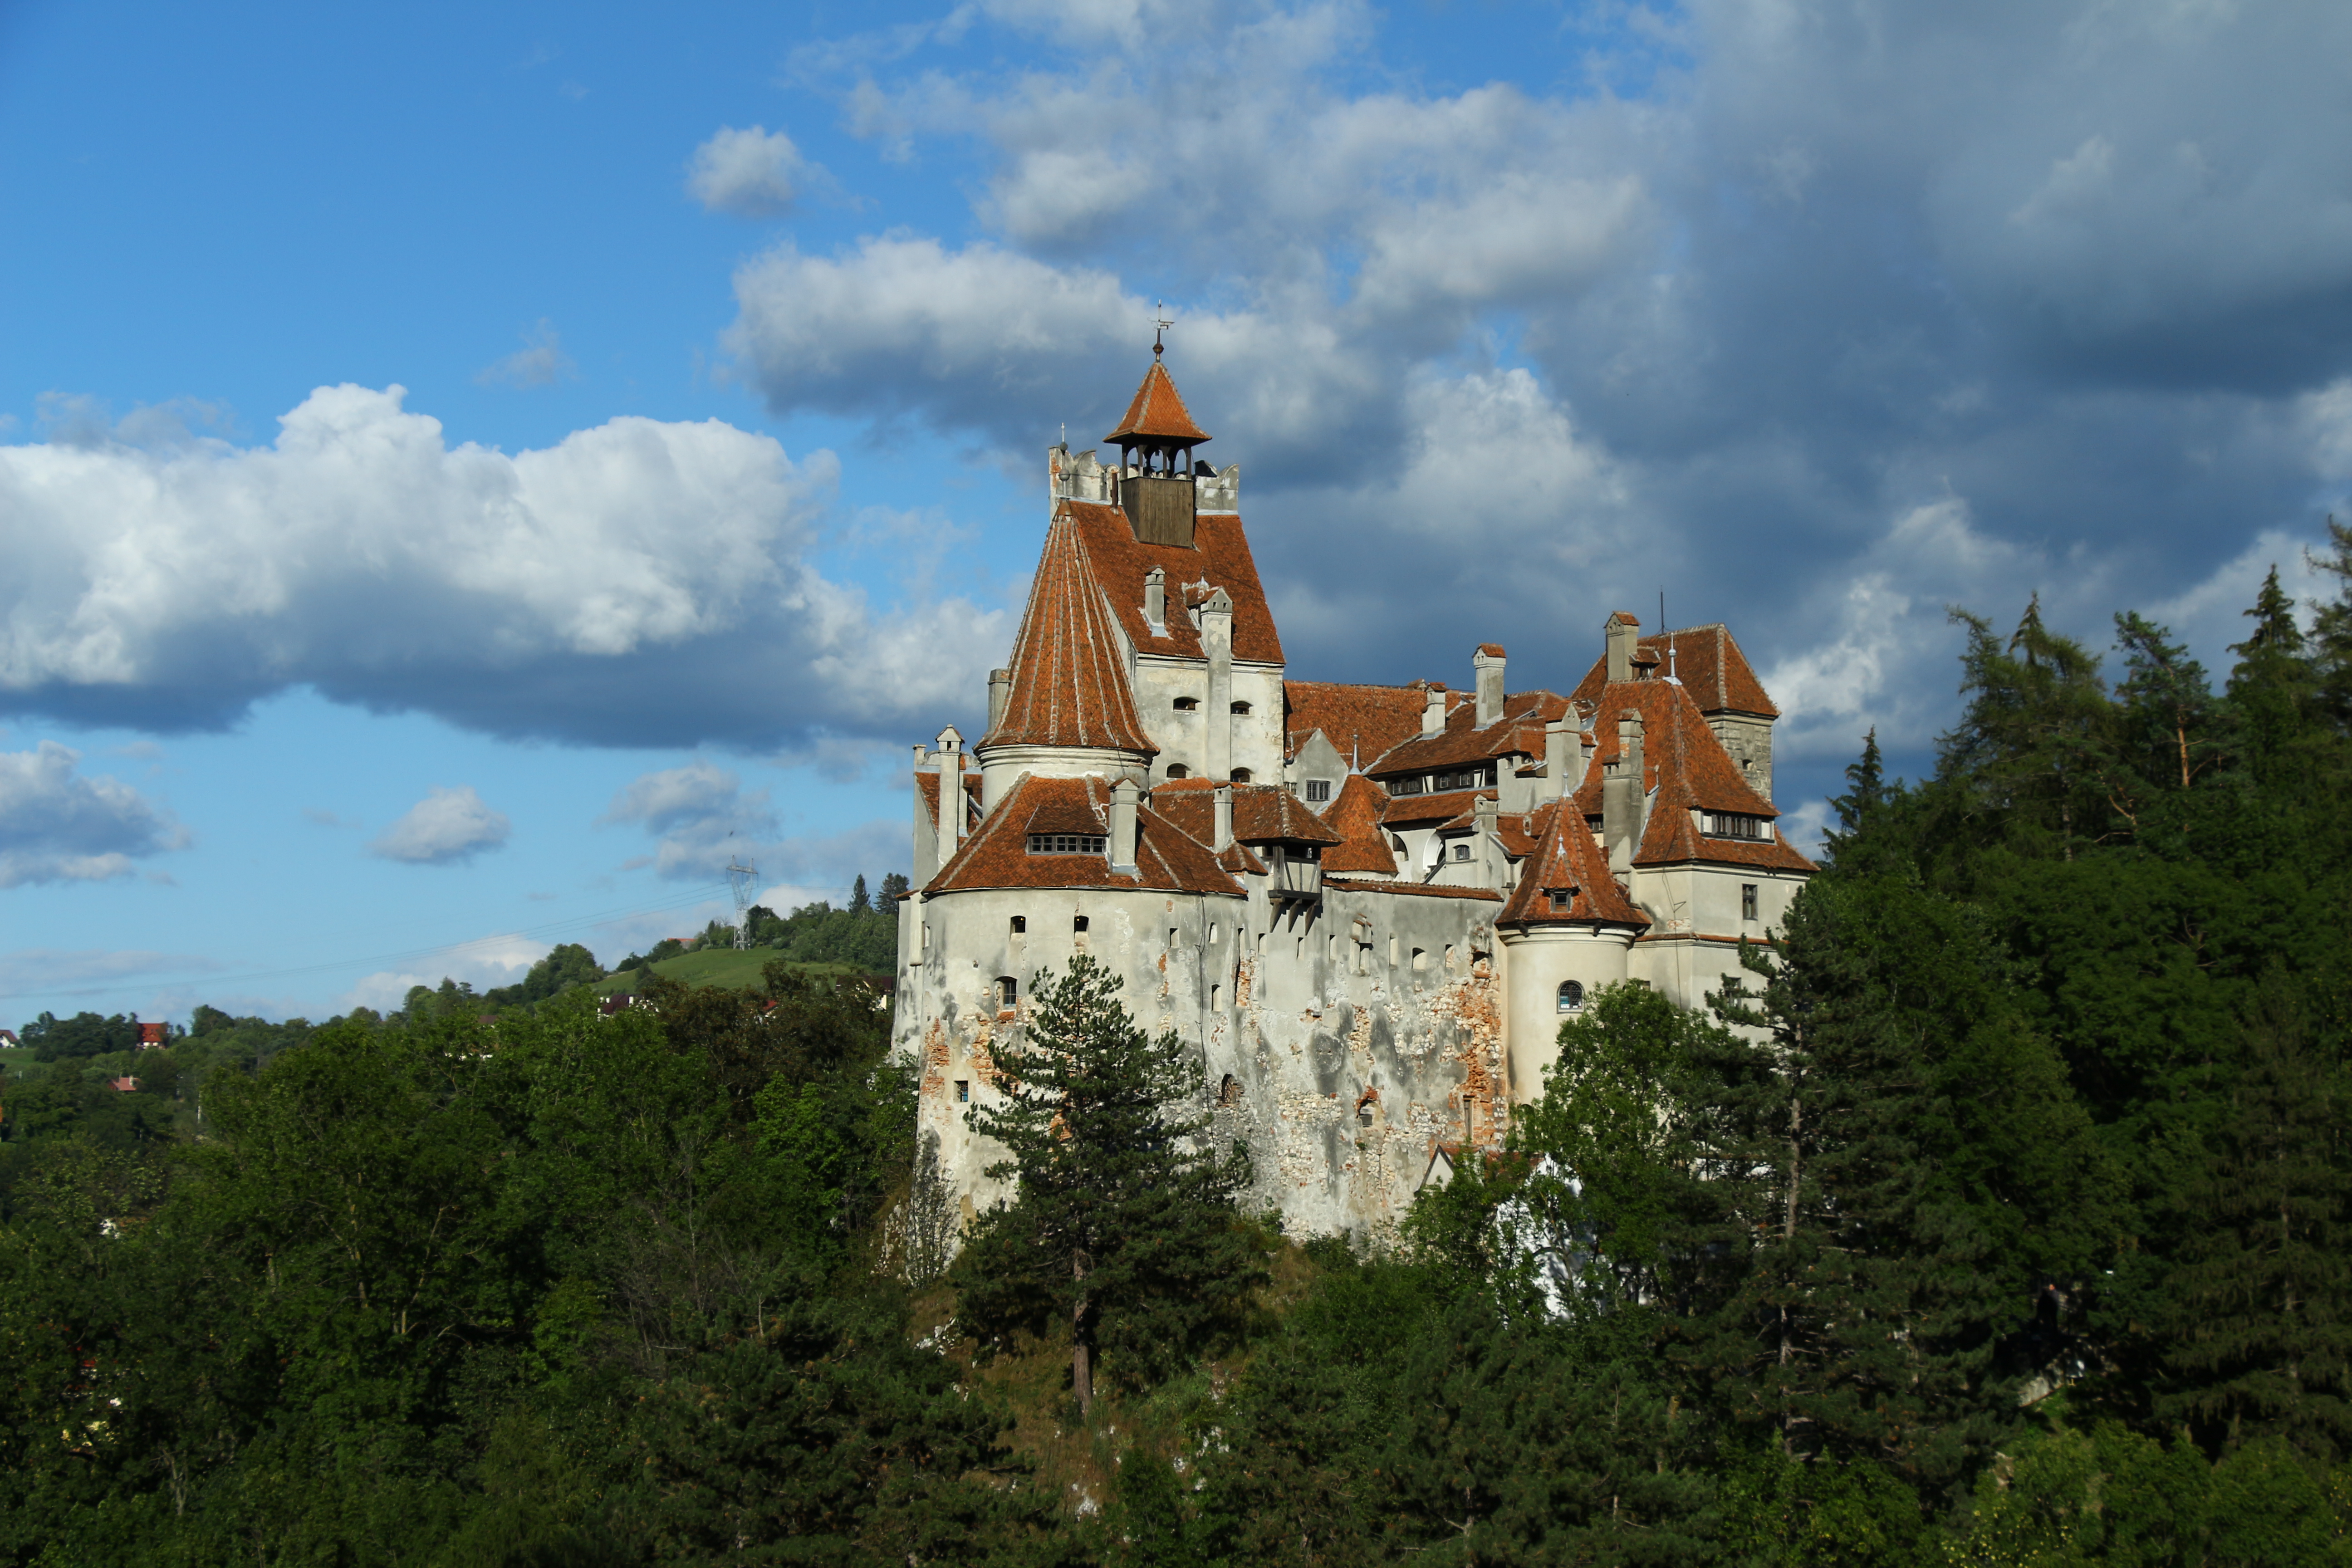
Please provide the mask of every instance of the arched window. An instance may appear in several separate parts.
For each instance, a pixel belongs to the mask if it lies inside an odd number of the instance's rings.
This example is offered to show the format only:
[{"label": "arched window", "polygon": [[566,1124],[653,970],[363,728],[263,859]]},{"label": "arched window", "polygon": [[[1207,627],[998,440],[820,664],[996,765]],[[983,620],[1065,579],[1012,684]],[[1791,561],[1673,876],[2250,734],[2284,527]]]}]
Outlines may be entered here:
[{"label": "arched window", "polygon": [[1171,779],[1181,779],[1189,776],[1189,770],[1184,764],[1172,764],[1169,767],[1166,776]]},{"label": "arched window", "polygon": [[1247,701],[1234,701],[1230,704],[1229,711],[1233,716],[1246,716],[1252,712],[1252,704]]},{"label": "arched window", "polygon": [[1585,992],[1580,983],[1573,980],[1561,982],[1557,994],[1557,1011],[1561,1014],[1571,1014],[1580,1012],[1585,1005]]},{"label": "arched window", "polygon": [[1254,776],[1252,770],[1245,768],[1234,769],[1231,774],[1231,783],[1244,784],[1253,782]]}]

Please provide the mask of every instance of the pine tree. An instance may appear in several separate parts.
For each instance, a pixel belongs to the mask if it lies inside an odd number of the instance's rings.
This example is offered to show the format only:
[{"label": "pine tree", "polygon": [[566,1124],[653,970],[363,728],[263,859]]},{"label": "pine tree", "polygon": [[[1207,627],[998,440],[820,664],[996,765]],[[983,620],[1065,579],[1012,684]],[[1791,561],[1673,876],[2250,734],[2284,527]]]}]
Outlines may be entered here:
[{"label": "pine tree", "polygon": [[2244,641],[2230,647],[2240,658],[2228,683],[2228,695],[2241,722],[2258,775],[2270,776],[2294,753],[2311,729],[2317,695],[2317,680],[2291,599],[2281,587],[2274,565],[2268,573],[2255,602],[2243,615],[2255,624]]},{"label": "pine tree", "polygon": [[863,914],[871,910],[873,907],[869,895],[866,878],[860,873],[855,880],[851,897],[847,909],[852,914]]},{"label": "pine tree", "polygon": [[2352,530],[2330,516],[2326,520],[2331,549],[2326,555],[2305,552],[2310,566],[2335,578],[2337,591],[2334,599],[2314,603],[2315,621],[2312,634],[2323,703],[2339,731],[2352,729]]},{"label": "pine tree", "polygon": [[2010,843],[2070,860],[2081,847],[2109,837],[2113,816],[2108,729],[2112,708],[2100,679],[2097,659],[2078,643],[2050,630],[2042,620],[2037,595],[2005,644],[1983,619],[1955,609],[1952,616],[1969,629],[1961,692],[1969,700],[1958,726],[1939,739],[1939,769],[1945,775],[1970,781],[1974,812],[1997,817]]},{"label": "pine tree", "polygon": [[2166,629],[2132,612],[2116,616],[2118,643],[2126,654],[2128,675],[2116,690],[2127,749],[2141,776],[2158,787],[2188,790],[2219,761],[2221,748],[2214,698],[2204,668]]},{"label": "pine tree", "polygon": [[2352,1452],[2352,1162],[2344,1129],[2352,1097],[2343,1069],[2315,1046],[2305,1005],[2280,966],[2266,975],[2246,1025],[2248,1063],[2234,1090],[2230,1121],[2216,1138],[2195,1191],[2193,1215],[2200,1230],[2176,1282],[2171,1368],[2181,1384],[2161,1406],[2198,1422],[2208,1437],[2231,1449],[2261,1436],[2283,1436],[2323,1463]]},{"label": "pine tree", "polygon": [[961,1320],[988,1345],[1000,1345],[1012,1331],[1066,1324],[1071,1335],[1073,1389],[1082,1411],[1091,1406],[1098,1369],[1138,1386],[1179,1370],[1230,1327],[1246,1297],[1266,1276],[1234,1201],[1252,1182],[1245,1145],[1222,1157],[1202,1141],[1208,1127],[1202,1062],[1171,1034],[1150,1040],[1115,996],[1122,982],[1082,953],[1060,979],[1041,972],[1023,1027],[993,1047],[1002,1101],[973,1104],[967,1122],[1008,1152],[986,1174],[1018,1183],[1014,1194],[978,1217],[955,1270]]}]

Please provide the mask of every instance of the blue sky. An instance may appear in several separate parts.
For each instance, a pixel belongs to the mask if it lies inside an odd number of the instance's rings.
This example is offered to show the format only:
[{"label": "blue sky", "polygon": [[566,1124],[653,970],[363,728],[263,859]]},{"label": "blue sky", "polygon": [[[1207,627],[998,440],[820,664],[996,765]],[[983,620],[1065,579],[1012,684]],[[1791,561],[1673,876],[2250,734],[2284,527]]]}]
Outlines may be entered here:
[{"label": "blue sky", "polygon": [[447,974],[499,984],[557,940],[585,940],[605,959],[720,912],[719,864],[748,848],[782,905],[904,866],[907,746],[953,719],[970,732],[1041,536],[1041,447],[1107,428],[1141,371],[1154,302],[1175,314],[1170,363],[1243,494],[1295,674],[1318,679],[1464,679],[1476,642],[1508,645],[1515,685],[1572,681],[1612,607],[1731,623],[1783,706],[1780,803],[1807,824],[1871,725],[1915,773],[1952,713],[1951,603],[2012,618],[2029,595],[2095,642],[2126,606],[2168,619],[2214,661],[2268,564],[2307,584],[2299,554],[2352,481],[2352,12],[2295,4],[1370,5],[998,0],[956,7],[72,6],[0,6],[0,1023],[87,1007],[182,1015],[197,1001],[314,1018]]}]

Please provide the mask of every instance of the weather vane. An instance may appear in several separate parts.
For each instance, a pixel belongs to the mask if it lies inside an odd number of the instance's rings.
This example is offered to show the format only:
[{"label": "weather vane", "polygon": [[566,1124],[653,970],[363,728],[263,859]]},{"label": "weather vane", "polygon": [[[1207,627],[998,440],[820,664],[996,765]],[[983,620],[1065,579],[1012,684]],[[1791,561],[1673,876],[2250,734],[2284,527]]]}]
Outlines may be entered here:
[{"label": "weather vane", "polygon": [[1155,332],[1154,354],[1156,360],[1165,350],[1160,335],[1173,325],[1172,320],[1166,317],[1164,299],[1157,303],[1153,322]]}]

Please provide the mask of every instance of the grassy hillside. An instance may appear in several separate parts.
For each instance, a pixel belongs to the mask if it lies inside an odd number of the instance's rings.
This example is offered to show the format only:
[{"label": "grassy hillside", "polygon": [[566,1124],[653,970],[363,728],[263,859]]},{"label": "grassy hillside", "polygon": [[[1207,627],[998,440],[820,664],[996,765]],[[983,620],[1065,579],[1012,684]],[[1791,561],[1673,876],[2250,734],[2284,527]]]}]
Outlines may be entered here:
[{"label": "grassy hillside", "polygon": [[[711,948],[664,959],[646,966],[656,973],[691,986],[714,986],[742,989],[760,983],[763,964],[779,957],[772,948]],[[593,984],[595,991],[605,995],[634,991],[642,984],[641,970],[621,970]],[[795,973],[853,974],[861,972],[849,964],[787,962],[786,967]]]}]

